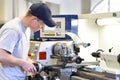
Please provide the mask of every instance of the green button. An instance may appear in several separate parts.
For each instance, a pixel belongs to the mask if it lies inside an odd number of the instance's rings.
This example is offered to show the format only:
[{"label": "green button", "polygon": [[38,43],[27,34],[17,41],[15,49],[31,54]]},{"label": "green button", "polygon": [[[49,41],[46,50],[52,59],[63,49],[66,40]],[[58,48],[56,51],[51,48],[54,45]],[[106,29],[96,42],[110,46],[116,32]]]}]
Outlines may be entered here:
[{"label": "green button", "polygon": [[113,13],[113,17],[116,17],[118,15],[115,13]]}]

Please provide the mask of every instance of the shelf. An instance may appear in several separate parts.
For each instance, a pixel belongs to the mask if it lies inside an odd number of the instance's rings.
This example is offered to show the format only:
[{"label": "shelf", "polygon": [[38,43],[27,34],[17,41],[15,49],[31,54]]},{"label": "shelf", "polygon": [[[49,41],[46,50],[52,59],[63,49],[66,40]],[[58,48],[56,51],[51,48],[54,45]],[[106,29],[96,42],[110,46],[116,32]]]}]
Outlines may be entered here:
[{"label": "shelf", "polygon": [[102,13],[90,14],[81,14],[77,17],[80,19],[94,19],[105,18],[116,17],[120,17],[120,12],[110,12],[108,13]]}]

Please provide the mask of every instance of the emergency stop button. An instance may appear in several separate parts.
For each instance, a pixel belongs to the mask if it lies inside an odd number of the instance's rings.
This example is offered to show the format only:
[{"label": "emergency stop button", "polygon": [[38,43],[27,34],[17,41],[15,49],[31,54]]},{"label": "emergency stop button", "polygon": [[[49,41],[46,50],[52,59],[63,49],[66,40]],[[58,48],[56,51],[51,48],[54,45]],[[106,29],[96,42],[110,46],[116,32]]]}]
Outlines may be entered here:
[{"label": "emergency stop button", "polygon": [[46,60],[46,52],[39,52],[39,60]]}]

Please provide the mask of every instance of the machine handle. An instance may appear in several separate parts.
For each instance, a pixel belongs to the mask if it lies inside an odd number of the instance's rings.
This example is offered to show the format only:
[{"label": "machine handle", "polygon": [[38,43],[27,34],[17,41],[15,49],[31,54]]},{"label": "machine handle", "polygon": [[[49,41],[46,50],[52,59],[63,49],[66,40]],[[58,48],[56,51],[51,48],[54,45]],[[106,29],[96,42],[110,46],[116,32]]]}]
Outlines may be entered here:
[{"label": "machine handle", "polygon": [[42,70],[43,70],[43,68],[42,64],[38,63],[33,63],[36,68],[38,72]]},{"label": "machine handle", "polygon": [[77,57],[75,61],[78,65],[79,64],[85,59],[83,59],[79,57]]},{"label": "machine handle", "polygon": [[99,58],[100,58],[100,52],[93,52],[91,55],[94,57]]},{"label": "machine handle", "polygon": [[117,60],[120,65],[120,53],[117,57]]}]

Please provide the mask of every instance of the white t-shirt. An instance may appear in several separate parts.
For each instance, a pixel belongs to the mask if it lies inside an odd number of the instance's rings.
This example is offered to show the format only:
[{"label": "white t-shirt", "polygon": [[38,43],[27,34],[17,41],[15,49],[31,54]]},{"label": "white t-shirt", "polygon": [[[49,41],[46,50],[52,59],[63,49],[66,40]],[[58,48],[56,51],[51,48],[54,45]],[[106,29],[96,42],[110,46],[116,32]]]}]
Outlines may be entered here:
[{"label": "white t-shirt", "polygon": [[[27,59],[29,47],[31,45],[29,44],[30,38],[30,29],[26,28],[23,24],[19,18],[16,18],[6,23],[0,30],[0,48],[4,49],[11,53],[11,55],[12,55],[18,58]],[[10,66],[1,64],[0,71],[0,80],[24,80],[25,78],[25,73],[17,66]]]}]

